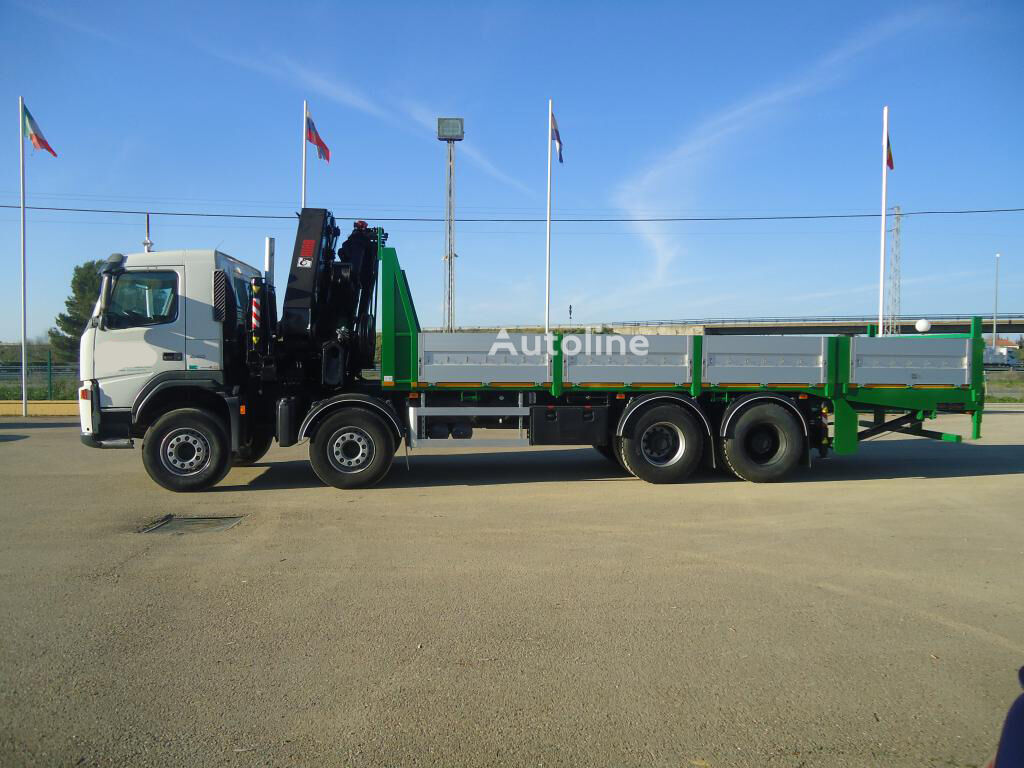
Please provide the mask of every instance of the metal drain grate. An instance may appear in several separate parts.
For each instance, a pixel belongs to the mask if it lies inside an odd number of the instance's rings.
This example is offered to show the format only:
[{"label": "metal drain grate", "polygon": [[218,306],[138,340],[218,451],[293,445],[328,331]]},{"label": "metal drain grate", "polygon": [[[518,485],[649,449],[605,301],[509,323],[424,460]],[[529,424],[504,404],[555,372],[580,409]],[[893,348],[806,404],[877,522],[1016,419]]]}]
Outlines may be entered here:
[{"label": "metal drain grate", "polygon": [[224,531],[234,526],[242,520],[242,516],[208,517],[179,517],[168,515],[155,523],[143,529],[140,533],[167,533],[174,534],[197,533],[215,531]]}]

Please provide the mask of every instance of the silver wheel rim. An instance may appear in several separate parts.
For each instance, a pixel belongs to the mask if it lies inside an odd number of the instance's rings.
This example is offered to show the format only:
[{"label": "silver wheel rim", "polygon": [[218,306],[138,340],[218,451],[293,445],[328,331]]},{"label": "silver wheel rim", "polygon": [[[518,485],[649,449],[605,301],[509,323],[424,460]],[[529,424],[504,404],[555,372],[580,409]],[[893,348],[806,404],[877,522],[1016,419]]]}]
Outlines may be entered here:
[{"label": "silver wheel rim", "polygon": [[211,460],[211,448],[206,436],[193,428],[179,428],[168,433],[161,442],[160,455],[162,465],[168,472],[181,477],[191,476],[200,473],[208,467]]},{"label": "silver wheel rim", "polygon": [[335,431],[328,440],[327,451],[328,458],[333,468],[340,472],[348,474],[361,472],[369,466],[375,454],[373,441],[365,431],[357,427],[347,426]]},{"label": "silver wheel rim", "polygon": [[649,464],[659,467],[669,466],[680,460],[685,451],[685,438],[680,427],[670,422],[658,422],[651,425],[644,430],[640,440],[641,453],[643,457]]}]

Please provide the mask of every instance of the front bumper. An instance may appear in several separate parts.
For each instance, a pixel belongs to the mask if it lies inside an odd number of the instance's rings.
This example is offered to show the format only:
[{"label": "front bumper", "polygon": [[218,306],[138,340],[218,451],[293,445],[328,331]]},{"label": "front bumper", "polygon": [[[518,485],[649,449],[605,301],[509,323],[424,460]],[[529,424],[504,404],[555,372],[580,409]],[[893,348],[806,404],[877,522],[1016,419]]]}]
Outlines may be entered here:
[{"label": "front bumper", "polygon": [[80,439],[82,444],[92,448],[111,449],[129,449],[135,446],[130,434],[130,412],[126,409],[117,409],[102,411],[99,405],[99,388],[96,381],[83,381],[79,391],[79,401],[81,430]]},{"label": "front bumper", "polygon": [[89,433],[81,433],[80,438],[82,444],[92,448],[105,449],[130,449],[134,447],[134,441],[129,438],[111,439],[103,440],[98,438],[95,434]]}]

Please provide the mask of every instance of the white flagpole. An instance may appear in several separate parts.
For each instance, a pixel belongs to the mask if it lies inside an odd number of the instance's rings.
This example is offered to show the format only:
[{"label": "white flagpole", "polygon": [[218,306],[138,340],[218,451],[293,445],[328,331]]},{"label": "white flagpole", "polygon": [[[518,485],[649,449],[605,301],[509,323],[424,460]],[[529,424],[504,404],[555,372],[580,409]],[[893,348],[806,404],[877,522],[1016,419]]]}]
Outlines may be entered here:
[{"label": "white flagpole", "polygon": [[301,197],[301,208],[306,208],[306,182],[307,160],[307,151],[306,147],[308,108],[307,101],[303,100],[303,107],[302,136],[302,174]]},{"label": "white flagpole", "polygon": [[551,263],[551,212],[552,190],[552,158],[551,151],[553,103],[549,98],[549,105],[547,135],[547,196],[546,239],[546,278],[545,301],[545,334],[550,333],[550,285]]},{"label": "white flagpole", "polygon": [[884,293],[885,271],[886,229],[886,220],[887,206],[886,202],[887,190],[888,143],[888,106],[883,107],[882,156],[882,192],[880,238],[880,257],[878,323],[878,335],[883,335],[884,331]]},{"label": "white flagpole", "polygon": [[28,417],[27,400],[27,372],[28,360],[27,353],[26,294],[26,226],[25,203],[25,162],[24,139],[24,110],[23,97],[19,97],[19,130],[20,176],[20,206],[21,228],[21,342],[22,364],[22,417]]}]

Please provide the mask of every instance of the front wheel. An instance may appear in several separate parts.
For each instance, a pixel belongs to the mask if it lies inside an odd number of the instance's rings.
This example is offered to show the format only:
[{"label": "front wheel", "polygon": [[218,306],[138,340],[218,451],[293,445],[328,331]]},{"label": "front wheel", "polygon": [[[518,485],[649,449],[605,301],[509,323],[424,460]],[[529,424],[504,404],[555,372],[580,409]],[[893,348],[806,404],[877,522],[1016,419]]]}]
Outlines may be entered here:
[{"label": "front wheel", "polygon": [[325,484],[342,489],[369,487],[379,482],[387,473],[390,468],[395,448],[393,435],[386,424],[374,414],[354,408],[349,408],[332,415],[319,425],[310,443],[310,462],[316,474]]},{"label": "front wheel", "polygon": [[184,408],[168,412],[156,420],[146,432],[142,449],[143,463],[150,477],[159,485],[173,491],[197,491],[213,486],[225,476],[231,465],[231,451],[225,431],[219,420],[201,409]]},{"label": "front wheel", "polygon": [[633,427],[632,436],[621,438],[621,454],[626,468],[639,479],[653,483],[670,483],[685,480],[695,469],[699,463],[703,452],[703,435],[694,418],[684,409],[674,405],[652,406],[640,415]]}]

